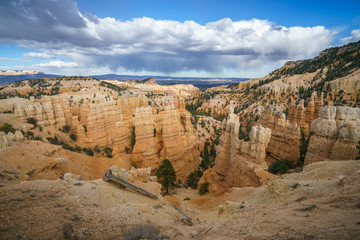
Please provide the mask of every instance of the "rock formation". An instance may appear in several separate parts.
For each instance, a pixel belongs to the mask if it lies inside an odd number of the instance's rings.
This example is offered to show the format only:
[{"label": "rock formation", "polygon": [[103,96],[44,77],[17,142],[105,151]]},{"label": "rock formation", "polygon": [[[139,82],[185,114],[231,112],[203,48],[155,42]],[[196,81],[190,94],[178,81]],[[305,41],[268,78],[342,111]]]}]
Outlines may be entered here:
[{"label": "rock formation", "polygon": [[12,133],[10,132],[6,134],[5,132],[0,132],[0,148],[9,146],[11,141],[23,141],[24,139],[24,138],[23,134],[19,131],[15,131],[15,133]]},{"label": "rock formation", "polygon": [[[29,117],[35,117],[39,126],[57,129],[67,125],[71,126],[71,132],[77,135],[77,143],[84,147],[113,148],[112,156],[127,153],[132,153],[131,160],[139,167],[151,167],[152,171],[156,170],[165,158],[169,159],[175,168],[178,179],[184,180],[190,172],[195,170],[200,162],[198,147],[198,141],[194,134],[193,127],[190,120],[190,114],[185,109],[184,99],[169,97],[154,101],[158,103],[158,108],[151,108],[152,101],[144,96],[124,96],[114,99],[101,93],[84,93],[71,95],[67,93],[55,96],[48,96],[30,103],[22,104],[21,102],[15,105],[15,115],[19,120],[24,121]],[[132,150],[130,145],[131,131],[135,129],[136,142]]]},{"label": "rock formation", "polygon": [[344,77],[331,81],[330,84],[331,89],[344,90],[342,91],[350,92],[359,91],[360,89],[360,83],[359,79],[360,73],[360,69],[359,69]]},{"label": "rock formation", "polygon": [[132,152],[132,161],[136,163],[137,166],[157,168],[159,165],[159,152],[161,148],[160,144],[157,144],[157,140],[159,140],[154,133],[156,129],[152,109],[149,105],[148,107],[144,108],[145,107],[136,108],[134,123],[135,130],[136,142]]},{"label": "rock formation", "polygon": [[317,93],[315,92],[314,91],[311,97],[306,108],[304,106],[304,100],[300,100],[299,104],[297,106],[293,103],[289,106],[288,119],[290,123],[299,125],[304,131],[307,136],[308,134],[310,129],[310,125],[311,123],[318,115],[320,107],[324,106],[323,99],[323,93],[321,93],[319,97],[317,97]]},{"label": "rock formation", "polygon": [[149,167],[153,170],[157,169],[163,159],[169,159],[173,166],[177,175],[177,179],[181,180],[185,180],[189,173],[195,170],[200,162],[198,147],[198,141],[194,134],[190,119],[189,113],[182,109],[176,109],[174,105],[165,106],[164,111],[154,114],[151,107],[143,108],[137,108],[134,121],[135,132],[136,138],[136,142],[133,150],[132,159],[138,166],[145,167]]},{"label": "rock formation", "polygon": [[271,158],[278,160],[288,160],[296,163],[300,156],[299,151],[300,131],[300,127],[296,124],[292,124],[285,118],[285,114],[282,113],[272,106],[269,106],[262,114],[259,119],[258,124],[259,124],[267,128],[271,129],[271,138],[269,144],[267,145],[266,152],[269,153]]},{"label": "rock formation", "polygon": [[[271,130],[260,126],[253,126],[250,133],[250,141],[246,142],[242,140],[239,140],[239,118],[233,113],[233,109],[230,107],[230,112],[227,120],[224,120],[223,125],[224,132],[220,138],[220,144],[216,147],[217,155],[214,168],[211,170],[210,179],[202,179],[199,183],[206,181],[210,181],[210,185],[217,184],[225,188],[238,187],[259,186],[264,183],[273,178],[273,175],[266,171],[268,167],[265,161],[266,149],[271,137]],[[210,186],[210,191],[215,188]],[[210,174],[208,172],[205,177]]]},{"label": "rock formation", "polygon": [[309,164],[315,162],[327,160],[350,160],[356,158],[359,152],[356,147],[360,139],[360,109],[358,108],[327,106],[320,108],[319,117],[312,122],[310,127],[311,135],[305,159],[305,164]]}]

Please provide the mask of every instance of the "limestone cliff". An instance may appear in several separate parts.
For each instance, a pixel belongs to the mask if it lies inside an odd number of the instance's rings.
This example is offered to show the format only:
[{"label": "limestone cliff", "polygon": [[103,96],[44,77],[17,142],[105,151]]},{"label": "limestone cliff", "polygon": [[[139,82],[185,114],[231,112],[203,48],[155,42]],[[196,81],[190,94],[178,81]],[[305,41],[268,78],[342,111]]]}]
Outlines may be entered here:
[{"label": "limestone cliff", "polygon": [[[242,140],[239,140],[239,119],[233,112],[234,109],[230,108],[230,112],[227,120],[224,120],[223,125],[224,132],[220,138],[220,143],[217,147],[217,156],[215,161],[215,165],[212,170],[210,179],[211,183],[210,185],[217,184],[225,188],[238,187],[259,186],[264,183],[273,178],[274,176],[266,171],[268,167],[265,161],[266,149],[271,137],[271,130],[260,126],[253,126],[250,133],[250,141],[246,142]],[[210,190],[214,189],[212,186]],[[200,183],[204,181],[203,179]]]},{"label": "limestone cliff", "polygon": [[360,139],[360,109],[356,108],[344,107],[326,106],[321,108],[320,107],[319,117],[311,123],[310,130],[312,134],[309,143],[307,153],[305,159],[305,164],[309,164],[315,162],[327,160],[348,160],[355,159],[358,154],[356,147]]},{"label": "limestone cliff", "polygon": [[164,110],[154,114],[150,106],[146,108],[137,108],[134,121],[135,132],[136,138],[136,142],[133,150],[132,159],[138,166],[145,167],[149,167],[153,170],[157,169],[161,162],[166,158],[170,160],[175,170],[178,180],[185,180],[189,173],[196,169],[200,162],[200,158],[198,148],[198,141],[194,134],[190,119],[189,113],[182,108],[176,109],[174,105],[169,105],[164,108]]},{"label": "limestone cliff", "polygon": [[269,106],[263,113],[257,123],[267,128],[271,129],[271,138],[269,143],[266,149],[266,152],[269,153],[270,157],[277,160],[288,160],[296,163],[300,156],[299,152],[300,132],[300,126],[291,123],[285,118],[285,114],[281,113],[279,110],[272,106]]}]

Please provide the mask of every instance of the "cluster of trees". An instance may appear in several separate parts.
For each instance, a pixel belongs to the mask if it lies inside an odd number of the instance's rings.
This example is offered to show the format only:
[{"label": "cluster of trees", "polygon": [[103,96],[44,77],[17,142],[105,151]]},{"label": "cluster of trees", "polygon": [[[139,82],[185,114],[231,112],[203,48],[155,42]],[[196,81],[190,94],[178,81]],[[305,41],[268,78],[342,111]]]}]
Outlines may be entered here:
[{"label": "cluster of trees", "polygon": [[108,82],[102,81],[101,80],[100,86],[106,87],[111,89],[117,92],[121,95],[121,92],[125,91],[128,88],[124,87],[120,87],[114,84]]},{"label": "cluster of trees", "polygon": [[239,131],[239,139],[241,140],[248,141],[250,140],[249,136],[253,123],[249,118],[246,122],[245,128],[243,131],[243,126],[240,122]]}]

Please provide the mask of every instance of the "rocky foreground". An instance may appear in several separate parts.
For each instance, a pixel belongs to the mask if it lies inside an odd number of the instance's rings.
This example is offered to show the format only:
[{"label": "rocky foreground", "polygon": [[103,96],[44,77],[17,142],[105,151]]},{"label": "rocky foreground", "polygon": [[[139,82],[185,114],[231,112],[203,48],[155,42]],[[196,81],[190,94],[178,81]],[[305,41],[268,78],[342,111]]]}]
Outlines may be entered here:
[{"label": "rocky foreground", "polygon": [[258,188],[233,188],[227,193],[221,196],[209,195],[201,197],[194,190],[176,189],[176,193],[168,199],[176,204],[194,220],[194,226],[189,226],[180,221],[182,216],[163,198],[155,200],[121,188],[101,180],[86,181],[74,180],[44,180],[28,181],[2,188],[0,198],[0,227],[1,239],[137,239],[141,238],[154,239],[316,239],[357,239],[360,235],[360,161],[325,162],[312,163],[305,167],[303,172],[284,175],[280,178]]}]

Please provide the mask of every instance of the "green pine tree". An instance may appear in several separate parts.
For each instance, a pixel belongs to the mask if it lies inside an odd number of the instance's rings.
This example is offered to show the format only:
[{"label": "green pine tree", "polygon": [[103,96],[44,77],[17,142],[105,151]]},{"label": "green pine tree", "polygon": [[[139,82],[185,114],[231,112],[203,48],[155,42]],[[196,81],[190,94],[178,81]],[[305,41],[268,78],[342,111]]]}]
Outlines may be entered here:
[{"label": "green pine tree", "polygon": [[156,176],[160,179],[162,180],[162,185],[166,190],[166,194],[168,194],[168,190],[170,186],[171,187],[175,186],[176,176],[175,171],[171,163],[168,159],[164,159],[162,163],[157,171]]}]

